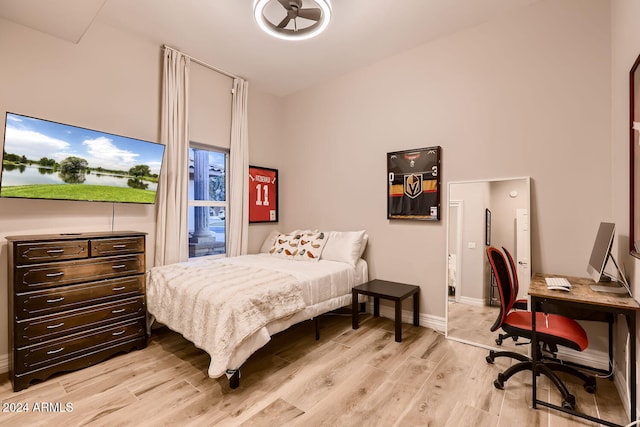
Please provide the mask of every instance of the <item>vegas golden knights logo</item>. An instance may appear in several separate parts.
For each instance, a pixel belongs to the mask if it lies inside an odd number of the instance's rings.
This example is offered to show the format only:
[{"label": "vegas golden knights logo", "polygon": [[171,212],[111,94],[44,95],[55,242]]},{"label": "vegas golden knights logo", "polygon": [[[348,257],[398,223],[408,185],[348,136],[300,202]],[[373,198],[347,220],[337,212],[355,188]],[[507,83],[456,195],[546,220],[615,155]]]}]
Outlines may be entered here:
[{"label": "vegas golden knights logo", "polygon": [[415,198],[422,194],[423,190],[423,179],[422,175],[411,174],[404,176],[404,192],[407,196],[411,198]]}]

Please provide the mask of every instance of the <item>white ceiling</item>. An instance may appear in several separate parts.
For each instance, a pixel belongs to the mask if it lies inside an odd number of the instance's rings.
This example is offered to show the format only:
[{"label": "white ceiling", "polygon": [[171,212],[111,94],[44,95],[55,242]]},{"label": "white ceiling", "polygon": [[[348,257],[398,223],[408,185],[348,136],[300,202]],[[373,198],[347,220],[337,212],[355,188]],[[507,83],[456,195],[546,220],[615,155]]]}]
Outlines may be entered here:
[{"label": "white ceiling", "polygon": [[132,32],[159,45],[167,44],[204,62],[245,78],[267,92],[282,96],[286,95],[451,33],[480,24],[512,9],[524,7],[539,0],[331,0],[334,18],[325,32],[314,39],[294,42],[275,39],[261,32],[255,23],[252,12],[253,0],[0,0],[0,17],[76,43],[95,21]]}]

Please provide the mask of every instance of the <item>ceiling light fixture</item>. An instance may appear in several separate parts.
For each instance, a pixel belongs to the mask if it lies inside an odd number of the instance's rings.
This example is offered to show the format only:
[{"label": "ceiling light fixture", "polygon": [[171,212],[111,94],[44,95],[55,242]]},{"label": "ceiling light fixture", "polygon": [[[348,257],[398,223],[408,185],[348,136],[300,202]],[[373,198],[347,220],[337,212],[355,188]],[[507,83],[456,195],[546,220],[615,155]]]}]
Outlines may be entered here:
[{"label": "ceiling light fixture", "polygon": [[[256,21],[262,30],[275,37],[286,40],[304,40],[316,36],[325,30],[330,21],[332,12],[331,7],[330,0],[304,0],[307,3],[314,3],[314,7],[303,7],[303,0],[254,0],[254,16]],[[282,6],[274,6],[266,7],[271,3],[278,3]]]}]

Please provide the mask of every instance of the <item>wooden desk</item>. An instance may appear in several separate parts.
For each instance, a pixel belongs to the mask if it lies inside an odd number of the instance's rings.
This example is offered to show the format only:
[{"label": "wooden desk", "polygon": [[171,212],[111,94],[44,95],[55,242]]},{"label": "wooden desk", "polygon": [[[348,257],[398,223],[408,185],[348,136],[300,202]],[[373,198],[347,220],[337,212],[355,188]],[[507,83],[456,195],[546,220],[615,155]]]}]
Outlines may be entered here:
[{"label": "wooden desk", "polygon": [[[541,274],[537,273],[532,278],[528,292],[531,297],[532,325],[532,338],[531,342],[534,368],[537,364],[537,360],[536,313],[542,304],[553,304],[561,310],[566,308],[567,312],[574,310],[590,310],[605,313],[621,314],[625,316],[630,337],[629,350],[629,377],[628,381],[630,404],[630,421],[636,421],[636,314],[640,308],[640,304],[626,294],[617,294],[593,291],[589,286],[594,283],[593,279]],[[603,420],[537,399],[537,381],[536,369],[533,369],[533,409],[538,404],[606,425],[615,427],[619,425]],[[547,289],[544,277],[566,277],[572,285],[570,292]]]}]

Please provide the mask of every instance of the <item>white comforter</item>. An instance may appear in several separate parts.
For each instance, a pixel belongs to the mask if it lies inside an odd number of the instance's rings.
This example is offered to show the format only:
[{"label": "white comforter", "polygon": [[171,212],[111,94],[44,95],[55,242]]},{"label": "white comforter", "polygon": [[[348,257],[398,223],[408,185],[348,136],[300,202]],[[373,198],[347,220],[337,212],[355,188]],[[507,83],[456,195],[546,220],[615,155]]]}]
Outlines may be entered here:
[{"label": "white comforter", "polygon": [[305,308],[303,292],[298,280],[293,276],[284,272],[225,262],[220,260],[212,261],[205,260],[151,268],[148,276],[146,293],[148,309],[155,319],[181,334],[212,357],[208,373],[210,377],[215,378],[225,373],[235,350],[244,340],[271,322],[294,314]]}]

